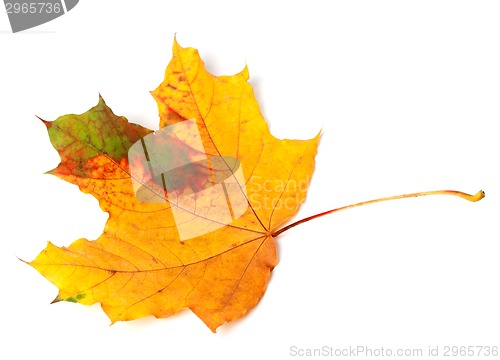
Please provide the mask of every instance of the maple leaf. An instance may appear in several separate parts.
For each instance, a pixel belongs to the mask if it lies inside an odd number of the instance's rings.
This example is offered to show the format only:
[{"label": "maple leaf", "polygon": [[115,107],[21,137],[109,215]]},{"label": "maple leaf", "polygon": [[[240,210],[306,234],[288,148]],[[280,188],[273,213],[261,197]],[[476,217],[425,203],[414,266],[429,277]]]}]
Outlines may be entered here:
[{"label": "maple leaf", "polygon": [[241,317],[259,301],[265,291],[270,274],[277,263],[275,237],[299,224],[340,210],[382,201],[415,196],[442,194],[458,196],[470,201],[477,201],[484,197],[482,190],[473,196],[457,191],[434,191],[394,196],[365,202],[323,212],[281,227],[294,216],[305,199],[312,173],[320,134],[309,140],[280,140],[271,135],[249,84],[247,67],[234,76],[214,76],[207,72],[196,49],[180,47],[174,40],[173,57],[166,70],[164,81],[152,94],[158,104],[161,128],[154,132],[114,114],[101,97],[97,105],[82,115],[64,115],[52,122],[44,120],[51,142],[62,158],[60,164],[49,173],[79,186],[80,190],[96,197],[102,210],[110,214],[102,234],[97,240],[78,239],[68,247],[57,247],[50,243],[30,264],[60,289],[54,302],[65,300],[89,305],[99,303],[112,322],[137,319],[144,316],[169,317],[181,309],[190,308],[214,333],[221,324]]},{"label": "maple leaf", "polygon": [[[131,147],[153,131],[116,116],[100,97],[98,105],[81,115],[65,115],[52,122],[45,121],[51,141],[61,158],[61,163],[50,173],[79,186],[80,190],[96,197],[102,209],[110,214],[102,235],[96,240],[78,239],[68,247],[59,248],[50,243],[30,264],[60,289],[56,301],[63,300],[89,304],[99,302],[111,321],[130,320],[146,316],[167,317],[184,308],[189,308],[213,331],[222,324],[240,317],[256,304],[264,293],[271,271],[277,264],[275,242],[272,234],[295,214],[306,196],[307,185],[312,175],[319,135],[309,140],[280,140],[272,136],[261,114],[248,79],[248,68],[233,76],[213,76],[206,71],[196,49],[180,47],[175,40],[173,47],[173,57],[166,70],[164,82],[152,93],[158,104],[161,128],[182,124],[192,119],[208,159],[237,159],[243,175],[233,181],[233,194],[240,191],[246,206],[232,206],[244,212],[231,221],[220,221],[220,203],[214,213],[195,211],[179,205],[179,198],[193,184],[185,179],[173,191],[162,194],[145,174],[134,176],[129,154]],[[205,227],[215,223],[214,230],[182,241],[179,227],[196,229]],[[215,197],[199,196],[194,200],[197,206],[203,208],[217,201],[227,204],[227,194],[222,193]],[[133,179],[160,201],[147,202],[134,191]],[[177,140],[183,133],[177,130],[174,135]],[[180,143],[191,145],[188,139],[181,139]],[[181,213],[180,221],[174,212]],[[175,195],[177,200],[167,199]]]}]

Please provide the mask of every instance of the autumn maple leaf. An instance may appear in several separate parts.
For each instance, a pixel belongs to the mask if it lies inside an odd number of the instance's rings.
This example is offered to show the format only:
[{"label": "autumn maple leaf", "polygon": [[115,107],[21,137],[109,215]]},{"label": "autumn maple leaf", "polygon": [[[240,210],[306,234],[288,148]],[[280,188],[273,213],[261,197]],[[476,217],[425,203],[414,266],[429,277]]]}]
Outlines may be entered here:
[{"label": "autumn maple leaf", "polygon": [[[195,213],[178,205],[178,199],[158,202],[147,202],[137,196],[131,176],[133,170],[129,160],[129,149],[152,131],[113,114],[101,97],[97,106],[83,114],[62,116],[53,122],[45,121],[52,144],[60,154],[61,163],[50,173],[79,186],[80,190],[97,197],[101,208],[110,215],[102,235],[96,240],[78,239],[67,248],[59,248],[50,243],[30,264],[60,289],[57,299],[88,304],[99,302],[111,321],[130,320],[146,316],[167,317],[184,308],[190,308],[213,331],[222,324],[240,317],[256,304],[264,293],[271,271],[277,263],[275,244],[272,234],[295,214],[306,196],[307,184],[312,175],[319,135],[309,140],[280,140],[272,136],[260,112],[248,79],[248,68],[233,76],[213,76],[206,71],[197,51],[191,48],[182,48],[174,41],[172,59],[165,73],[164,82],[152,93],[158,104],[160,116],[160,128],[170,127],[192,118],[208,159],[221,158],[237,159],[243,175],[236,184],[244,196],[245,206],[243,214],[223,226],[184,241],[178,227],[199,228],[218,221],[218,214]],[[228,203],[223,192],[217,199],[197,196],[198,206],[205,201]],[[175,218],[174,210],[191,217],[184,221]],[[271,202],[285,205],[270,207]],[[146,183],[144,175],[138,182]],[[283,186],[268,186],[269,182]]]},{"label": "autumn maple leaf", "polygon": [[[55,302],[62,300],[87,304],[99,303],[112,322],[135,319],[146,316],[167,317],[184,308],[189,308],[214,332],[221,324],[241,317],[259,301],[265,291],[270,274],[277,263],[275,237],[297,224],[344,208],[331,210],[282,227],[294,216],[305,199],[312,173],[320,134],[309,140],[280,140],[271,135],[249,84],[247,68],[233,76],[213,76],[207,72],[196,49],[180,47],[174,40],[172,59],[166,70],[164,81],[152,94],[158,103],[161,129],[155,132],[114,114],[101,97],[97,105],[82,115],[65,115],[52,122],[44,121],[51,141],[61,158],[60,164],[49,173],[79,186],[80,190],[97,198],[101,208],[110,214],[102,234],[97,240],[78,239],[68,247],[57,247],[50,243],[30,264],[60,289]],[[472,196],[451,190],[411,194],[370,201],[366,203],[403,197],[445,193],[476,201],[484,196],[482,192]]]}]

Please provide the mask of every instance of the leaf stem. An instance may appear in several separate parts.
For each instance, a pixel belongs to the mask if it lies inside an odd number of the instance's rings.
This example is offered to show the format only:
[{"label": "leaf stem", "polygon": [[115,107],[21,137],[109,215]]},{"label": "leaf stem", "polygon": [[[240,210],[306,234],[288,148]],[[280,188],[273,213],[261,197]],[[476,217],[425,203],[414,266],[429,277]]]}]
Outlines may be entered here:
[{"label": "leaf stem", "polygon": [[288,230],[296,226],[306,222],[332,213],[357,207],[380,202],[399,199],[414,197],[434,195],[446,195],[457,196],[462,198],[468,201],[476,202],[482,199],[485,195],[484,191],[480,191],[474,195],[472,195],[458,191],[452,190],[436,190],[434,191],[429,191],[412,193],[393,196],[370,200],[353,204],[330,210],[310,216],[295,222],[280,229],[274,232],[271,236],[275,237]]}]

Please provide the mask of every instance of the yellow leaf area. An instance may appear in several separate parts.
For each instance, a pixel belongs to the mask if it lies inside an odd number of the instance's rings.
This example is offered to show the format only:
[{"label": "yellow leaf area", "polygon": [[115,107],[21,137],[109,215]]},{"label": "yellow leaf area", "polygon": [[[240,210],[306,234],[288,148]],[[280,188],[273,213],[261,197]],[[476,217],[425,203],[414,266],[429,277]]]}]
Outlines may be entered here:
[{"label": "yellow leaf area", "polygon": [[[319,136],[309,140],[280,140],[271,135],[253,94],[247,68],[234,76],[215,76],[207,72],[196,48],[182,48],[175,40],[172,59],[166,70],[164,81],[152,94],[158,103],[161,129],[193,118],[207,156],[230,157],[238,160],[243,173],[237,184],[246,203],[242,215],[208,232],[186,240],[179,237],[179,229],[184,211],[186,220],[193,228],[204,222],[218,222],[217,214],[208,216],[187,210],[165,189],[166,202],[145,202],[138,198],[134,190],[127,152],[133,144],[152,132],[113,114],[101,98],[97,106],[80,115],[65,115],[53,122],[46,122],[53,145],[60,152],[61,162],[51,173],[78,186],[84,192],[96,196],[103,211],[110,213],[102,235],[96,240],[78,239],[68,247],[57,247],[50,243],[30,264],[60,289],[57,300],[65,300],[89,305],[99,303],[112,322],[130,320],[152,315],[159,318],[169,317],[181,309],[189,308],[213,331],[226,322],[239,318],[258,303],[265,291],[270,274],[277,262],[274,233],[295,215],[304,200],[313,171]],[[199,198],[197,206],[208,206],[212,203],[227,203],[227,194],[222,193],[214,198]],[[174,217],[174,210],[181,213],[181,220]],[[134,179],[147,185],[145,177]]]}]

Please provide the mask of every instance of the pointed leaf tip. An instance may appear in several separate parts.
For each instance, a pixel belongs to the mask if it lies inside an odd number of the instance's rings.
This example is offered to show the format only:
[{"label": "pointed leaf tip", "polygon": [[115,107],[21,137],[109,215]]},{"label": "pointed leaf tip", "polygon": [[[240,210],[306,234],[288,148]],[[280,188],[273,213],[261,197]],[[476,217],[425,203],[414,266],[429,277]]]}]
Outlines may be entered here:
[{"label": "pointed leaf tip", "polygon": [[50,304],[54,304],[59,302],[63,300],[58,294],[56,297]]},{"label": "pointed leaf tip", "polygon": [[177,47],[181,47],[180,46],[177,40],[177,34],[174,34],[173,49],[174,51]]},{"label": "pointed leaf tip", "polygon": [[100,93],[99,92],[99,96],[98,105],[106,105],[105,101],[104,100],[104,99]]},{"label": "pointed leaf tip", "polygon": [[249,80],[250,76],[248,66],[246,63],[243,69],[242,69],[238,75],[242,76],[245,81]]},{"label": "pointed leaf tip", "polygon": [[47,121],[36,115],[35,115],[38,119],[42,121],[42,122],[46,127],[48,129],[52,126],[52,122],[51,121]]},{"label": "pointed leaf tip", "polygon": [[22,261],[22,262],[27,264],[30,265],[30,262],[27,261],[20,258],[21,257],[15,256],[19,259],[18,260]]}]

